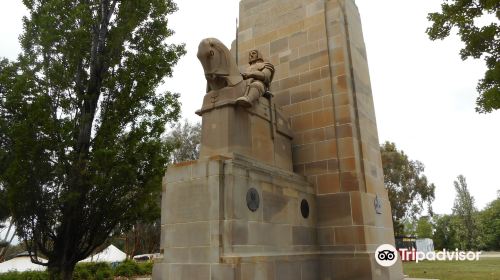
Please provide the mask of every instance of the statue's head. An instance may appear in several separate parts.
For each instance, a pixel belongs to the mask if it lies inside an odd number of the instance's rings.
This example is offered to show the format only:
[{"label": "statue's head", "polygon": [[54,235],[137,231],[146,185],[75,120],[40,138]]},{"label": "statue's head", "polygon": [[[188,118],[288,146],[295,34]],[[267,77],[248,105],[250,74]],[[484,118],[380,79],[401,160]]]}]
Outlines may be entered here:
[{"label": "statue's head", "polygon": [[200,42],[198,50],[197,56],[201,63],[204,70],[206,79],[211,85],[207,86],[207,90],[215,88],[214,84],[216,80],[224,80],[224,83],[231,87],[242,81],[242,78],[236,63],[229,50],[222,42],[214,38],[206,38]]},{"label": "statue's head", "polygon": [[249,53],[249,64],[252,64],[259,61],[263,61],[263,57],[259,50],[254,49],[256,50],[251,50]]}]

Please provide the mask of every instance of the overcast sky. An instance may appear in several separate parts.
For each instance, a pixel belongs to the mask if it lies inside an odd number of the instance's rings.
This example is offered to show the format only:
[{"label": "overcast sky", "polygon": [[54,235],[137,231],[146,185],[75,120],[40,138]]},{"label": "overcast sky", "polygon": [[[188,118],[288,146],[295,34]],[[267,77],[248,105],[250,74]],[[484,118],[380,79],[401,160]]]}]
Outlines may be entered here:
[{"label": "overcast sky", "polygon": [[[411,158],[423,162],[426,166],[425,175],[437,185],[434,209],[436,213],[450,213],[455,195],[453,182],[460,173],[466,176],[468,185],[479,209],[496,197],[496,191],[500,189],[500,182],[497,177],[500,167],[500,112],[485,115],[475,113],[476,85],[486,69],[482,60],[461,60],[458,53],[463,44],[455,37],[442,41],[431,42],[426,36],[425,29],[429,24],[426,18],[427,13],[439,10],[439,0],[356,0],[361,15],[368,56],[380,141],[392,141]],[[196,57],[197,46],[200,40],[207,37],[216,37],[229,46],[235,35],[235,20],[238,15],[238,0],[203,1],[199,0],[177,0],[180,11],[171,17],[170,24],[176,33],[171,42],[185,42],[188,52],[175,69],[174,78],[167,80],[162,89],[180,93],[184,117],[192,121],[202,121],[193,112],[200,107],[205,90],[203,71]],[[25,12],[20,0],[3,0],[0,9],[0,56],[14,59],[20,50],[17,38],[22,30],[21,18]]]}]

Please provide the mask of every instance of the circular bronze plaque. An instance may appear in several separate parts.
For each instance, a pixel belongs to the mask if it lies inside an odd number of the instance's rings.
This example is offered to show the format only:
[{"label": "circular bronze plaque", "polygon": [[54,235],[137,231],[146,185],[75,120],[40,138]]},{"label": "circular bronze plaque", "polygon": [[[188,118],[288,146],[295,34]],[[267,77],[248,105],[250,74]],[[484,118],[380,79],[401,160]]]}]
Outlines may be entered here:
[{"label": "circular bronze plaque", "polygon": [[258,192],[255,188],[251,188],[247,191],[246,198],[247,205],[250,211],[255,212],[259,207],[260,202],[260,198]]},{"label": "circular bronze plaque", "polygon": [[308,218],[310,209],[309,208],[309,204],[307,200],[305,199],[304,198],[301,202],[300,209],[301,209],[301,213],[304,218]]}]

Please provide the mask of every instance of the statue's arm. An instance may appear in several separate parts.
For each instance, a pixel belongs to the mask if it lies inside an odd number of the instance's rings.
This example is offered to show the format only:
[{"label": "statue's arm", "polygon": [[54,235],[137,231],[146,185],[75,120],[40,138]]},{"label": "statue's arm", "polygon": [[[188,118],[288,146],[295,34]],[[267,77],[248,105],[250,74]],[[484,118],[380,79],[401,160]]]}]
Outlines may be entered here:
[{"label": "statue's arm", "polygon": [[243,76],[245,79],[252,78],[258,80],[264,81],[265,77],[265,74],[263,72],[259,71],[254,71],[250,72],[247,72],[243,74]]},{"label": "statue's arm", "polygon": [[245,79],[252,78],[258,80],[259,80],[265,83],[269,83],[271,82],[272,72],[268,69],[266,68],[260,71],[255,71],[243,73],[244,80]]}]

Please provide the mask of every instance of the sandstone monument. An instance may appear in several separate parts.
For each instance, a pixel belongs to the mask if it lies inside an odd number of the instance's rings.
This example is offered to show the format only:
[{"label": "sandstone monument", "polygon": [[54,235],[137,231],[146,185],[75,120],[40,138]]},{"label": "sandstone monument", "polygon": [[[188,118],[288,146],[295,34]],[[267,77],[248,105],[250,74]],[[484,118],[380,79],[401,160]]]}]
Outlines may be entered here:
[{"label": "sandstone monument", "polygon": [[163,182],[161,249],[164,257],[155,263],[153,278],[168,280],[202,279],[213,280],[271,279],[275,280],[402,279],[401,262],[389,268],[378,265],[374,258],[375,248],[384,243],[394,244],[390,207],[384,185],[376,124],[365,49],[358,10],[353,0],[241,0],[237,64],[227,48],[216,39],[208,38],[200,43],[198,55],[207,79],[207,90],[197,114],[202,116],[202,142],[200,160],[169,166]]}]

